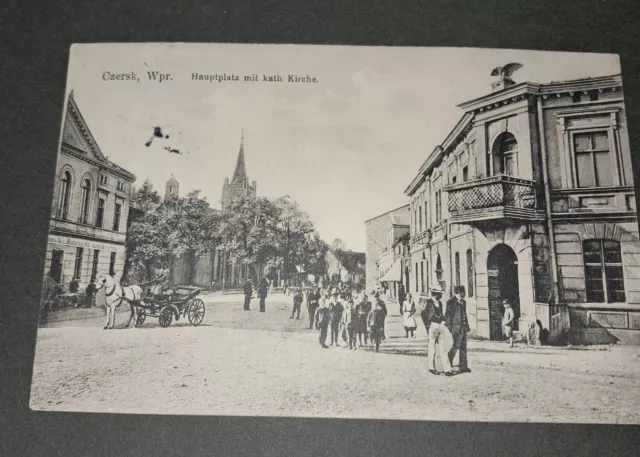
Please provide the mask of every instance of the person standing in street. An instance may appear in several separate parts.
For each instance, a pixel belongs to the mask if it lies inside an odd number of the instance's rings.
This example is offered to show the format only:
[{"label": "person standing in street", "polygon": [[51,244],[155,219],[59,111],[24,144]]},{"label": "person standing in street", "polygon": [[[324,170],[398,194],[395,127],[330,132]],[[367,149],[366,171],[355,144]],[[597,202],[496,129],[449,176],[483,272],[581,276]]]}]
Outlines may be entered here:
[{"label": "person standing in street", "polygon": [[467,334],[470,330],[467,317],[466,308],[466,303],[465,299],[466,293],[464,286],[456,286],[454,289],[454,296],[447,301],[445,318],[447,325],[453,336],[453,345],[448,354],[449,360],[452,365],[456,352],[459,352],[459,372],[464,373],[472,371],[468,368],[467,361]]},{"label": "person standing in street", "polygon": [[93,304],[94,297],[96,292],[95,277],[91,277],[90,283],[87,287],[85,293],[85,300],[84,307],[87,308],[91,308]]},{"label": "person standing in street", "polygon": [[514,347],[514,335],[513,337],[515,315],[514,311],[508,299],[503,300],[503,305],[505,309],[502,322],[503,326],[503,332],[505,337],[509,339],[509,347],[512,348]]},{"label": "person standing in street", "polygon": [[335,345],[339,348],[339,334],[340,324],[342,319],[342,315],[344,311],[344,307],[342,303],[344,296],[340,295],[339,299],[334,301],[330,306],[329,310],[331,317],[331,346]]},{"label": "person standing in street", "polygon": [[321,297],[320,290],[317,286],[315,289],[310,292],[307,298],[307,303],[309,319],[309,329],[312,329],[316,311],[318,309]]},{"label": "person standing in street", "polygon": [[416,306],[411,294],[406,294],[407,301],[407,305],[404,309],[403,318],[403,325],[405,329],[406,338],[409,338],[409,333],[411,336],[411,338],[415,338],[414,333],[417,327],[415,318]]},{"label": "person standing in street", "polygon": [[346,333],[347,339],[346,343],[347,343],[349,349],[356,349],[355,340],[355,333],[353,320],[354,312],[354,303],[351,299],[347,304],[343,313],[342,322],[343,331]]},{"label": "person standing in street", "polygon": [[368,319],[368,325],[371,342],[375,344],[375,351],[378,352],[384,329],[384,324],[386,316],[386,312],[383,306],[383,302],[380,300],[376,300],[374,309],[369,312]]},{"label": "person standing in street", "polygon": [[325,299],[317,310],[315,314],[315,325],[317,330],[319,330],[319,342],[322,348],[329,348],[326,344],[326,340],[331,318],[327,301]]},{"label": "person standing in street", "polygon": [[404,312],[404,305],[407,296],[404,285],[401,282],[398,286],[398,290],[397,292],[399,307],[400,312],[400,316],[403,316]]},{"label": "person standing in street", "polygon": [[446,310],[441,300],[443,291],[435,288],[431,290],[432,299],[427,300],[427,305],[421,314],[429,335],[428,341],[427,368],[430,373],[436,375],[440,374],[435,368],[436,350],[439,355],[442,363],[445,375],[449,376],[453,375],[449,359],[445,341],[447,330],[445,316]]},{"label": "person standing in street", "polygon": [[258,287],[258,292],[260,312],[265,312],[266,306],[265,301],[268,294],[269,285],[269,281],[264,277],[260,281]]},{"label": "person standing in street", "polygon": [[297,311],[297,315],[296,319],[299,319],[300,315],[301,306],[303,302],[304,298],[301,289],[298,289],[295,294],[293,298],[293,307],[292,314],[289,319],[293,319]]},{"label": "person standing in street", "polygon": [[353,318],[354,328],[355,333],[357,336],[360,348],[363,346],[363,337],[364,339],[364,344],[367,345],[367,330],[366,328],[369,309],[369,305],[366,294],[362,294],[360,302],[355,308],[355,314]]},{"label": "person standing in street", "polygon": [[250,303],[252,298],[253,292],[253,288],[251,280],[247,280],[244,286],[244,310],[249,312],[250,308]]}]

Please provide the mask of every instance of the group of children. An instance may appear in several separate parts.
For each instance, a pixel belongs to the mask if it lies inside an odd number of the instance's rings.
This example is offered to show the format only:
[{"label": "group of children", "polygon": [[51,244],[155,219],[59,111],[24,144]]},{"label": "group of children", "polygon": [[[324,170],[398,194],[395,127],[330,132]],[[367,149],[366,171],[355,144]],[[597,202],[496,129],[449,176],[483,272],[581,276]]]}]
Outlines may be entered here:
[{"label": "group of children", "polygon": [[[322,348],[330,348],[326,341],[330,331],[330,346],[340,347],[340,337],[351,351],[370,343],[375,344],[375,350],[379,351],[380,343],[385,340],[384,327],[387,311],[385,303],[380,298],[378,293],[373,293],[373,304],[365,293],[353,294],[350,288],[338,285],[322,291],[318,287],[307,294],[307,300],[310,322],[310,327],[319,330],[319,342]],[[294,306],[291,318],[295,315],[299,318],[300,309],[304,298],[302,293],[299,289],[293,297]]]}]

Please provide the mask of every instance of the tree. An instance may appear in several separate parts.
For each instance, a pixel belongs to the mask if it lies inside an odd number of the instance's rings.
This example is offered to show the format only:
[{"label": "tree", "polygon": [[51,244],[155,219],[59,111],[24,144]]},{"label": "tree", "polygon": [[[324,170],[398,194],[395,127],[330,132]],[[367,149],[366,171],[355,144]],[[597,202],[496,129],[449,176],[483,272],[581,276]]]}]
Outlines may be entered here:
[{"label": "tree", "polygon": [[199,257],[212,250],[219,240],[219,224],[220,218],[218,212],[210,208],[206,198],[200,198],[200,190],[191,191],[185,198],[176,198],[166,202],[162,205],[168,210],[167,222],[169,229],[168,244],[172,255],[178,256],[184,256],[188,266],[187,281],[192,283],[194,278],[195,266]]},{"label": "tree", "polygon": [[277,235],[276,228],[278,217],[278,211],[275,205],[266,198],[258,197],[251,195],[233,195],[226,200],[224,209],[221,216],[220,231],[224,249],[231,259],[247,267],[253,267],[253,275],[256,282],[264,273],[265,267],[272,265],[277,256]]},{"label": "tree", "polygon": [[308,263],[309,235],[315,231],[314,227],[307,213],[301,210],[298,204],[287,195],[276,200],[274,203],[278,211],[278,226],[279,255],[281,259],[282,270],[287,280],[290,279],[291,275],[296,275],[304,270]]},{"label": "tree", "polygon": [[159,206],[162,200],[158,192],[153,189],[153,186],[147,178],[139,189],[134,188],[132,191],[131,196],[130,206],[139,210],[146,214]]}]

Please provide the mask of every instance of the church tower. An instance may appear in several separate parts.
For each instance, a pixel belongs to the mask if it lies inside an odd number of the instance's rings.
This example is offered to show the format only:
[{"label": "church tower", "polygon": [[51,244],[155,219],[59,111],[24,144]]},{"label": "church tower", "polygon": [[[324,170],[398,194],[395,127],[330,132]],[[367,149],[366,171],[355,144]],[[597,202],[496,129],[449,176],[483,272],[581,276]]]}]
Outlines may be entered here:
[{"label": "church tower", "polygon": [[178,194],[179,188],[179,183],[172,174],[170,179],[166,182],[165,191],[165,201],[168,201],[178,197],[180,195]]},{"label": "church tower", "polygon": [[222,206],[224,207],[225,202],[231,195],[256,195],[257,183],[256,181],[250,182],[247,175],[243,142],[244,138],[242,133],[240,148],[234,172],[230,181],[229,178],[225,178],[225,179],[222,191]]}]

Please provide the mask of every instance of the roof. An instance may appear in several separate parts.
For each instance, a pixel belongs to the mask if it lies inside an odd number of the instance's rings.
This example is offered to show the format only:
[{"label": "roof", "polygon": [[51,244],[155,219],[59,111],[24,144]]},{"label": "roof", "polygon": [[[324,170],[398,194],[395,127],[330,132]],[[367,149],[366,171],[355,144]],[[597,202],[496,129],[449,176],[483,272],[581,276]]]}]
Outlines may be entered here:
[{"label": "roof", "polygon": [[394,225],[406,226],[410,226],[410,216],[407,211],[407,213],[403,213],[395,214],[392,211],[389,215],[391,224]]},{"label": "roof", "polygon": [[522,82],[508,88],[486,94],[458,105],[465,113],[448,134],[442,144],[434,148],[418,171],[414,178],[404,191],[405,195],[412,195],[420,186],[429,172],[440,163],[447,150],[456,143],[457,138],[466,133],[474,118],[474,111],[489,104],[506,103],[521,98],[525,98],[527,94],[542,95],[546,97],[549,94],[571,91],[592,90],[607,87],[614,87],[621,86],[622,82],[620,74],[606,76],[582,78],[562,81],[554,81],[543,84],[528,82]]},{"label": "roof", "polygon": [[403,209],[407,209],[409,208],[409,204],[405,204],[392,210],[382,213],[376,216],[366,220],[363,222],[367,223],[374,220],[387,215],[391,213],[395,213],[395,212]]},{"label": "roof", "polygon": [[245,158],[243,144],[243,138],[242,136],[240,148],[235,168],[231,183],[243,182],[248,181],[246,170]]}]

